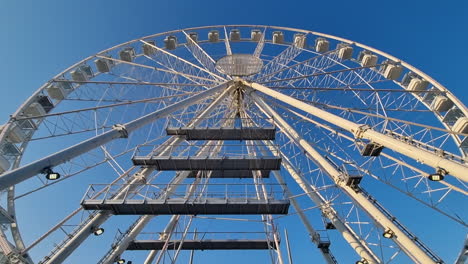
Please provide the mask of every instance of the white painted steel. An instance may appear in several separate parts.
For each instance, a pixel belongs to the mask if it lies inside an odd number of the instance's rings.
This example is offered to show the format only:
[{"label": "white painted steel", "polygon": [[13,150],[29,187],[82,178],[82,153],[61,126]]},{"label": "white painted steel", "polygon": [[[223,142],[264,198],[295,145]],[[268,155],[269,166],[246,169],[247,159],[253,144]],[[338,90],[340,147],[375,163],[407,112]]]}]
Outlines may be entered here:
[{"label": "white painted steel", "polygon": [[457,178],[466,182],[468,181],[468,167],[459,163],[413,146],[389,136],[376,131],[369,127],[362,124],[358,124],[328,112],[279,92],[273,90],[267,87],[257,83],[251,83],[244,81],[244,84],[250,87],[274,98],[306,112],[328,122],[344,129],[354,134],[356,138],[363,138],[368,139],[411,158],[417,161],[430,166],[436,169],[441,168],[445,169],[449,174]]},{"label": "white painted steel", "polygon": [[[428,76],[427,75],[395,57],[389,55],[365,45],[341,38],[329,35],[311,31],[281,27],[276,27],[252,25],[240,25],[238,26],[231,26],[242,29],[246,27],[255,28],[263,27],[270,30],[279,30],[299,32],[303,34],[308,34],[346,43],[356,48],[362,48],[371,51],[380,57],[384,57],[389,59],[420,76],[422,79],[426,80],[437,89],[441,91],[448,92],[446,96],[463,112],[466,117],[468,113],[466,109],[460,101],[444,87]],[[6,125],[4,130],[0,132],[0,139],[3,141],[6,137],[6,133],[11,130],[11,126],[15,126],[14,118],[18,117],[22,111],[32,111],[30,107],[31,105],[35,104],[34,99],[40,92],[44,90],[49,83],[47,83],[36,92],[19,108]],[[146,41],[150,38],[160,36],[164,36],[170,34],[175,34],[182,31],[180,30],[173,30],[175,31],[161,33],[120,44],[117,46],[104,51],[99,54],[102,54],[115,48],[122,48],[139,41],[142,42]],[[206,27],[201,27],[185,29],[188,32],[194,30],[205,30],[216,28],[224,28],[225,32],[225,42],[227,53],[231,55],[231,49],[226,28],[227,26],[208,26]],[[64,73],[68,72],[77,66],[87,61],[91,61],[96,58],[103,58],[98,56],[92,56],[74,65],[55,77],[56,78],[60,78]],[[0,236],[0,245],[4,245],[6,253],[10,250],[11,244],[4,240]],[[370,131],[364,129],[361,131],[359,127],[357,129],[359,136],[367,136],[371,135]],[[14,188],[10,188],[9,195],[9,204],[14,204]],[[446,163],[442,160],[433,162],[439,167],[445,166],[446,168],[452,164]],[[14,236],[14,240],[17,245],[22,243],[21,238]],[[263,45],[263,41],[265,37],[265,33],[263,33],[260,43]],[[196,77],[181,73],[180,76],[189,77]],[[53,96],[59,100],[61,96],[59,93]],[[17,226],[15,222],[11,229],[17,230]],[[39,107],[34,111],[43,113]],[[10,213],[14,215],[14,205]],[[289,44],[282,39],[281,43]],[[133,66],[143,66],[133,63],[132,63]],[[21,158],[20,156],[17,162],[18,165]],[[21,146],[26,147],[27,142]],[[426,160],[432,157],[424,157]],[[12,169],[17,168],[14,164]],[[170,56],[170,52],[165,53]],[[456,143],[461,143],[456,139]],[[392,142],[387,142],[387,144],[392,144]],[[452,173],[451,168],[448,172]],[[218,42],[219,34],[216,40]],[[119,62],[119,60],[115,60],[115,62]],[[164,69],[156,69],[161,71]],[[417,148],[418,152],[421,150]]]},{"label": "white painted steel", "polygon": [[202,92],[189,98],[172,105],[139,118],[120,126],[117,126],[113,129],[61,151],[16,169],[0,175],[0,189],[4,189],[14,185],[34,176],[40,173],[46,168],[56,166],[113,140],[120,138],[124,138],[130,133],[145,125],[149,124],[157,119],[162,118],[177,110],[196,103],[220,91],[225,90],[228,86],[227,82],[223,84]]},{"label": "white painted steel", "polygon": [[[384,230],[389,229],[395,232],[395,236],[393,239],[408,256],[414,261],[418,263],[435,263],[431,257],[426,254],[421,248],[389,219],[370,201],[360,192],[357,192],[347,185],[341,176],[342,172],[338,171],[333,165],[318,152],[305,140],[278,114],[259,97],[255,92],[251,90],[250,94],[260,108],[271,116],[279,128],[293,139],[295,143],[307,152],[311,160],[318,166],[353,200]],[[365,258],[372,263],[380,263],[375,260],[370,260]],[[263,90],[271,90],[265,87],[266,89],[260,88]]]},{"label": "white painted steel", "polygon": [[[291,163],[288,158],[284,153],[281,153],[282,161],[282,165],[289,174],[315,204],[319,207],[322,212],[332,223],[342,235],[351,247],[355,250],[358,255],[372,263],[382,263],[375,253],[370,249],[365,241],[360,239],[359,237],[348,224],[341,219],[336,211],[314,187],[313,185],[307,183]],[[287,133],[292,139],[296,139],[300,136],[297,133],[292,135],[288,133],[295,133],[292,127],[287,124],[285,120],[272,109],[260,98],[254,95],[252,97],[262,111],[264,111],[268,116],[273,117],[274,121],[277,122],[277,126]],[[278,182],[283,181],[280,175],[278,176],[274,174],[278,181]],[[311,226],[309,228],[313,229]]]},{"label": "white painted steel", "polygon": [[[47,261],[43,263],[61,263],[80,245],[85,241],[88,236],[92,233],[90,227],[101,226],[111,215],[110,213],[106,212],[99,213],[75,235]],[[139,184],[144,184],[149,176],[153,171],[152,169],[142,169],[142,170],[134,174],[131,181],[129,183],[128,187],[124,186],[120,192],[116,194],[116,199],[137,188]],[[227,96],[234,86],[231,85],[220,93],[198,116],[199,118],[193,121],[190,125],[195,126],[205,117]],[[179,137],[171,137],[173,144],[179,144],[183,139]],[[113,254],[114,257],[120,255],[127,247],[120,247],[117,255]],[[188,172],[184,177],[180,177],[175,180],[179,183],[188,176]],[[161,153],[167,153],[170,151],[169,147],[161,150]]]}]

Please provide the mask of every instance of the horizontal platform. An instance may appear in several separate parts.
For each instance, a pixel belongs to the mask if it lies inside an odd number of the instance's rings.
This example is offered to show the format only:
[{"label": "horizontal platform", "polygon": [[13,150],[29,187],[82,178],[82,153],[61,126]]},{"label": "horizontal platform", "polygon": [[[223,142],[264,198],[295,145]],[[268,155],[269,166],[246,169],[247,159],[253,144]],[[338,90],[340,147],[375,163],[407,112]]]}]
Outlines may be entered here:
[{"label": "horizontal platform", "polygon": [[175,135],[184,136],[186,140],[274,140],[275,138],[276,130],[274,126],[270,126],[272,127],[264,128],[246,127],[240,128],[204,127],[206,128],[197,127],[193,128],[185,127],[167,127],[166,129],[167,135]]},{"label": "horizontal platform", "polygon": [[169,156],[134,156],[132,159],[134,165],[139,166],[147,166],[156,167],[154,168],[161,171],[174,170],[279,170],[281,165],[281,158],[276,156],[262,156],[262,157],[246,155],[240,155],[242,156],[230,157],[218,157],[196,156],[183,157]]},{"label": "horizontal platform", "polygon": [[[249,170],[214,170],[216,171],[211,171],[210,179],[211,178],[253,178],[253,171]],[[263,178],[269,178],[270,176],[270,170],[260,170],[260,176]],[[193,171],[189,174],[188,178],[195,178],[198,172],[199,171]]]},{"label": "horizontal platform", "polygon": [[114,199],[104,200],[84,199],[81,204],[85,210],[107,210],[116,215],[211,215],[229,215],[250,214],[254,215],[261,214],[287,214],[290,205],[289,200],[283,200],[269,199],[269,200],[253,198],[231,198],[227,199],[217,198],[168,198],[166,199],[150,199],[140,200],[131,199],[121,200]]},{"label": "horizontal platform", "polygon": [[[233,239],[223,240],[208,240],[184,240],[181,247],[181,250],[257,250],[276,249],[275,241],[259,240]],[[127,250],[162,250],[166,242],[162,240],[135,240],[130,243]],[[176,250],[180,247],[181,241],[169,241],[167,250]]]}]

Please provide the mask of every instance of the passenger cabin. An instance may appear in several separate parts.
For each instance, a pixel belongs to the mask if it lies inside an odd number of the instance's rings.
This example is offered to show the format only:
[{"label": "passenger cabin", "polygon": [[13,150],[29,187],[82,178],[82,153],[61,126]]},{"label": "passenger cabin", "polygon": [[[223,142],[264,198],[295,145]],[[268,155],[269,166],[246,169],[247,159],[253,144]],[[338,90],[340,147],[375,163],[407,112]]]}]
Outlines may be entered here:
[{"label": "passenger cabin", "polygon": [[457,133],[468,133],[468,117],[464,117],[466,116],[459,118],[455,123],[451,129]]},{"label": "passenger cabin", "polygon": [[377,55],[376,55],[369,51],[365,50],[364,50],[360,52],[358,56],[358,62],[364,67],[372,67],[376,65],[377,63]]},{"label": "passenger cabin", "polygon": [[439,112],[445,112],[449,110],[453,105],[453,103],[450,99],[443,95],[439,95],[435,97],[431,105],[431,109],[434,111]]},{"label": "passenger cabin", "polygon": [[404,68],[400,65],[397,65],[397,64],[389,60],[385,60],[387,61],[384,61],[382,66],[380,67],[380,71],[385,78],[391,80],[397,80],[401,76],[403,69]]},{"label": "passenger cabin", "polygon": [[125,48],[119,52],[119,56],[120,60],[128,62],[133,62],[134,59],[136,55],[135,51],[133,47],[127,47]]},{"label": "passenger cabin", "polygon": [[85,82],[89,80],[89,79],[93,77],[93,72],[90,66],[88,65],[82,65],[80,66],[79,66],[74,70],[70,72],[72,79],[77,82]]},{"label": "passenger cabin", "polygon": [[229,38],[230,36],[230,41],[240,41],[241,39],[241,35],[239,30],[237,29],[233,29],[230,31]]},{"label": "passenger cabin", "polygon": [[272,38],[272,42],[275,44],[283,44],[284,42],[284,35],[282,31],[274,31],[273,34]]},{"label": "passenger cabin", "polygon": [[106,58],[99,58],[94,61],[96,66],[97,70],[102,73],[105,73],[110,71],[114,65],[114,61],[110,59]]},{"label": "passenger cabin", "polygon": [[186,38],[186,40],[188,44],[197,43],[198,41],[198,33],[194,32],[190,32]]},{"label": "passenger cabin", "polygon": [[177,40],[176,36],[167,36],[164,40],[165,48],[168,50],[172,50],[176,49],[177,45]]},{"label": "passenger cabin", "polygon": [[211,42],[218,42],[219,40],[219,31],[217,30],[213,30],[208,33],[208,40]]},{"label": "passenger cabin", "polygon": [[444,116],[442,120],[442,122],[448,125],[453,126],[458,120],[459,119],[465,116],[465,115],[457,106],[453,106],[455,107],[450,108]]},{"label": "passenger cabin", "polygon": [[155,49],[156,45],[155,41],[151,40],[146,40],[144,44],[143,42],[142,48],[143,50],[143,54],[147,56],[150,56],[156,53],[157,49],[156,48]]},{"label": "passenger cabin", "polygon": [[73,88],[70,83],[66,82],[55,82],[48,85],[47,85],[45,89],[47,92],[50,98],[60,101],[64,99],[69,94],[72,92]]},{"label": "passenger cabin", "polygon": [[262,36],[262,32],[259,30],[257,29],[255,29],[251,31],[251,40],[257,42],[259,42],[261,40]]},{"label": "passenger cabin", "polygon": [[305,49],[307,44],[306,40],[306,36],[304,34],[300,33],[296,33],[295,35],[294,33],[293,43],[295,47],[304,49],[304,47]]},{"label": "passenger cabin", "polygon": [[427,89],[429,83],[416,74],[412,72],[410,72],[404,75],[401,83],[407,90],[414,91],[423,91]]},{"label": "passenger cabin", "polygon": [[315,51],[321,53],[323,53],[329,51],[329,46],[330,44],[328,40],[324,38],[317,38],[315,41]]},{"label": "passenger cabin", "polygon": [[26,140],[27,139],[27,135],[25,130],[21,129],[17,124],[15,124],[11,126],[10,130],[7,135],[7,138],[9,142],[16,143],[20,143]]},{"label": "passenger cabin", "polygon": [[23,113],[27,116],[31,117],[36,116],[42,116],[46,114],[52,110],[53,109],[53,105],[49,98],[45,95],[41,95],[37,97],[36,98],[35,102],[31,103],[24,111]]},{"label": "passenger cabin", "polygon": [[338,58],[341,60],[347,60],[351,58],[353,53],[353,49],[349,44],[345,43],[339,43],[336,48],[338,53]]},{"label": "passenger cabin", "polygon": [[49,113],[54,107],[53,103],[51,101],[48,96],[44,95],[38,95],[36,99],[37,101],[42,107],[46,113]]},{"label": "passenger cabin", "polygon": [[438,94],[437,92],[440,91],[434,87],[431,87],[428,91],[424,96],[423,98],[423,102],[430,105]]},{"label": "passenger cabin", "polygon": [[14,144],[10,142],[4,142],[2,148],[2,152],[4,156],[11,156],[16,157],[20,155],[21,153],[17,146]]},{"label": "passenger cabin", "polygon": [[31,104],[24,110],[23,114],[29,117],[44,116],[46,113],[44,109],[39,103],[35,102]]}]

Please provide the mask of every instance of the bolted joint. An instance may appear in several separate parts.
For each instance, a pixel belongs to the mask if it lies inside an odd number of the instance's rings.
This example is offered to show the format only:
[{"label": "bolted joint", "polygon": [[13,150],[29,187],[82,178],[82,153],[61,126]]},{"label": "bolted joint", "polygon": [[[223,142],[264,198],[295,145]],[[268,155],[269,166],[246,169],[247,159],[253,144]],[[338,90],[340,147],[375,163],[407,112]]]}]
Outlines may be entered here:
[{"label": "bolted joint", "polygon": [[332,209],[329,204],[325,204],[320,207],[322,214],[325,218],[330,219],[334,218],[334,214]]},{"label": "bolted joint", "polygon": [[334,179],[337,185],[342,186],[342,185],[346,185],[347,181],[348,181],[348,177],[347,173],[340,171],[340,175],[339,173],[338,176],[334,177]]},{"label": "bolted joint", "polygon": [[360,125],[356,131],[351,131],[353,132],[356,139],[361,139],[363,137],[363,133],[372,128],[368,125],[361,125],[361,127]]},{"label": "bolted joint", "polygon": [[135,173],[134,175],[134,179],[138,181],[139,183],[144,184],[147,182],[147,178],[144,174],[140,173]]},{"label": "bolted joint", "polygon": [[320,234],[316,233],[310,236],[312,242],[316,244],[318,244],[320,241]]},{"label": "bolted joint", "polygon": [[112,129],[116,130],[121,134],[121,138],[128,138],[128,132],[125,126],[121,124],[116,124],[112,126]]}]

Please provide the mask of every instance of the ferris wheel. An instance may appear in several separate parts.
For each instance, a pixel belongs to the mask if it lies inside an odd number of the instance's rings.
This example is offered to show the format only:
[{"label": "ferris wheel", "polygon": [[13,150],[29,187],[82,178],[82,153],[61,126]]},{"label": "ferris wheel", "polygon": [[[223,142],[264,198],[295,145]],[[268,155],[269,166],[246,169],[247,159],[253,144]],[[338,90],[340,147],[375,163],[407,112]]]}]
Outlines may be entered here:
[{"label": "ferris wheel", "polygon": [[82,259],[87,263],[196,263],[202,258],[206,264],[224,256],[223,263],[236,260],[279,263],[305,262],[312,255],[319,255],[325,263],[447,263],[435,240],[449,241],[465,250],[451,257],[461,264],[468,258],[467,241],[451,241],[453,234],[429,236],[439,226],[450,225],[463,236],[468,225],[467,195],[468,191],[468,109],[444,86],[404,61],[371,47],[342,38],[307,30],[261,25],[220,25],[169,31],[126,42],[88,57],[58,74],[32,94],[0,129],[0,185],[1,193],[0,220],[0,263],[75,263]]}]

